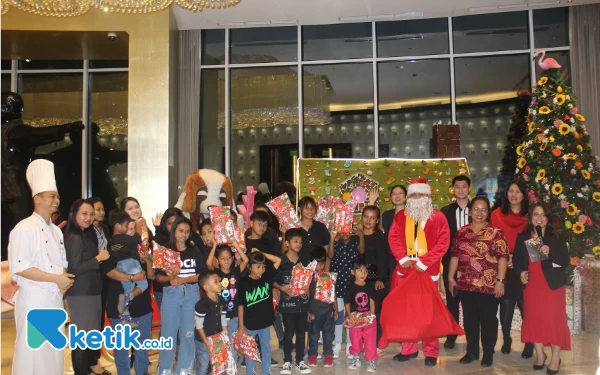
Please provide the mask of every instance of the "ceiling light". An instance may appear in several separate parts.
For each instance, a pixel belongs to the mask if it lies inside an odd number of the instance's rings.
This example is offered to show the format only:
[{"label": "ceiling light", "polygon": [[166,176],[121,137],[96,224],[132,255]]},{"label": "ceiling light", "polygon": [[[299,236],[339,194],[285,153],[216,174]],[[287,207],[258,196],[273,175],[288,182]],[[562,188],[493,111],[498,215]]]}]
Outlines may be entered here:
[{"label": "ceiling light", "polygon": [[248,21],[244,23],[247,25],[269,25],[270,23],[270,21]]},{"label": "ceiling light", "polygon": [[516,8],[527,7],[527,4],[523,3],[524,4],[517,4],[501,5],[497,7],[500,9],[511,9]]},{"label": "ceiling light", "polygon": [[296,24],[299,22],[296,20],[273,20],[275,21],[270,21],[272,25],[273,24]]},{"label": "ceiling light", "polygon": [[560,0],[555,0],[557,1],[538,2],[534,2],[527,4],[531,7],[538,6],[555,5],[560,3]]},{"label": "ceiling light", "polygon": [[341,21],[353,21],[368,20],[368,16],[350,16],[348,17],[339,17],[337,18]]},{"label": "ceiling light", "polygon": [[395,14],[394,17],[397,18],[412,18],[423,17],[425,13],[421,12],[407,12],[409,13]]},{"label": "ceiling light", "polygon": [[485,7],[474,7],[467,9],[471,12],[474,12],[490,10],[495,10],[499,8],[496,6],[487,6]]},{"label": "ceiling light", "polygon": [[243,26],[246,24],[243,22],[230,22],[226,23],[217,23],[218,26],[230,27],[231,26]]},{"label": "ceiling light", "polygon": [[383,15],[376,15],[368,17],[371,19],[387,19],[396,17],[392,14],[385,14]]}]

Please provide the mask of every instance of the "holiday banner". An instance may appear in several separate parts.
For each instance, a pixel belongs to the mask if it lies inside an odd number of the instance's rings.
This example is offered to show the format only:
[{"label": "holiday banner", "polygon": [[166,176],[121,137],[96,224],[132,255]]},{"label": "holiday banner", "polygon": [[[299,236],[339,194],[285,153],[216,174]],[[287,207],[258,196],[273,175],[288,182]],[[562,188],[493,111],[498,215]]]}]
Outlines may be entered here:
[{"label": "holiday banner", "polygon": [[431,187],[434,208],[439,209],[452,202],[453,197],[452,182],[453,177],[460,175],[470,176],[467,160],[463,158],[435,159],[399,159],[395,158],[377,159],[325,159],[303,158],[298,160],[296,168],[296,185],[299,191],[298,199],[304,196],[311,196],[316,200],[332,197],[340,199],[355,206],[355,213],[361,212],[364,207],[369,204],[369,198],[374,196],[377,191],[378,196],[374,203],[383,211],[393,208],[390,196],[390,190],[395,185],[402,185],[407,186],[413,179],[426,178]]}]

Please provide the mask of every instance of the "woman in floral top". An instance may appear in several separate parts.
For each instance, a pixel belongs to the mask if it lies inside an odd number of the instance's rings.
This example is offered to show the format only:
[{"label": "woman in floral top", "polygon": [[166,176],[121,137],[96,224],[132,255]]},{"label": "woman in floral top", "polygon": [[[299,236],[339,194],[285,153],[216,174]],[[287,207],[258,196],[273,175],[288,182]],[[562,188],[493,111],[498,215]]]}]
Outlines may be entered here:
[{"label": "woman in floral top", "polygon": [[[449,287],[454,296],[457,288],[460,292],[463,309],[464,325],[467,342],[467,354],[460,359],[460,363],[468,363],[479,359],[479,339],[481,326],[481,338],[483,350],[482,367],[492,366],[493,356],[498,334],[498,320],[496,316],[499,304],[499,298],[503,296],[508,255],[508,247],[502,230],[488,223],[490,204],[488,199],[484,197],[476,197],[471,201],[470,208],[471,223],[464,226],[457,232],[451,252],[452,257],[449,268]],[[454,277],[458,271],[457,282]]]}]

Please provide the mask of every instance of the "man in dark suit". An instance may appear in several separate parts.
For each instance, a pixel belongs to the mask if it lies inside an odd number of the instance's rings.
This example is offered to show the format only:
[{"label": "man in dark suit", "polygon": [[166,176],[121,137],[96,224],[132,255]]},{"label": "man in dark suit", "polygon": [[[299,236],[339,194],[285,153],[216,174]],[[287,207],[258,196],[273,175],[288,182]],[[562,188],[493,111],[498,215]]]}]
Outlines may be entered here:
[{"label": "man in dark suit", "polygon": [[[456,233],[463,226],[470,223],[469,210],[469,194],[471,186],[471,181],[467,176],[459,175],[452,179],[453,193],[455,198],[454,202],[442,208],[441,211],[446,216],[450,230],[450,245],[448,250],[442,259],[443,269],[443,280],[446,293],[446,300],[447,306],[458,323],[459,317],[460,295],[453,296],[451,292],[448,288],[448,277],[449,265],[451,257],[451,251]],[[451,349],[455,348],[456,335],[447,336],[447,340],[444,344],[444,348]]]}]

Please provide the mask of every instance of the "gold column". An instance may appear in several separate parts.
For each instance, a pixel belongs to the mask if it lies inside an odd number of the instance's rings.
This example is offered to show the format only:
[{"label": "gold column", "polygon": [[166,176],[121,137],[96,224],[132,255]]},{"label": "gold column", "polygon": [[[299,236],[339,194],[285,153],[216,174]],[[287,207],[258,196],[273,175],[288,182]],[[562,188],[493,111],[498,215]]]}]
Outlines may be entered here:
[{"label": "gold column", "polygon": [[169,182],[170,141],[175,124],[173,100],[175,83],[170,64],[174,64],[176,57],[176,50],[172,45],[175,20],[170,9],[144,15],[126,15],[106,12],[96,9],[90,9],[88,13],[78,17],[64,18],[44,17],[21,11],[11,7],[10,11],[1,17],[1,29],[7,30],[68,31],[126,31],[129,35],[129,78],[128,105],[129,133],[128,154],[128,195],[138,198],[147,218],[169,207]]}]

